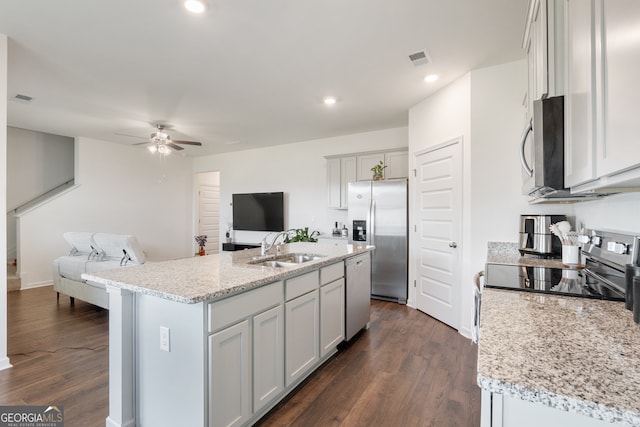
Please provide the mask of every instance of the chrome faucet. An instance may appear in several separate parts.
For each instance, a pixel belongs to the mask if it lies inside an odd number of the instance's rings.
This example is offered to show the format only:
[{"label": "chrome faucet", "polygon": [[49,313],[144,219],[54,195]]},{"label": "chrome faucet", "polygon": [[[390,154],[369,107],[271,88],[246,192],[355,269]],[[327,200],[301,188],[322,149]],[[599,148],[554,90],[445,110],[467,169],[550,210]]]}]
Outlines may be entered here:
[{"label": "chrome faucet", "polygon": [[[291,229],[289,230],[283,231],[276,234],[271,243],[267,243],[267,239],[272,233],[267,234],[261,241],[261,256],[265,256],[270,248],[273,247],[276,242],[280,236],[284,236],[282,244],[288,240],[290,231],[296,231]],[[278,252],[280,248],[279,243],[277,246]]]}]

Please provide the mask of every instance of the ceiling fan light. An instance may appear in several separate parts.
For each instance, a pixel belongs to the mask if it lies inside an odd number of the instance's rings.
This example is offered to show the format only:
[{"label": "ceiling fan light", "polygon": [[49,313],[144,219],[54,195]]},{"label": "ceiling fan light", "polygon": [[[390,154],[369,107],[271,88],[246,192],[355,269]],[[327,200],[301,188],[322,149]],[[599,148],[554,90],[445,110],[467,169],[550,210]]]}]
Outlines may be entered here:
[{"label": "ceiling fan light", "polygon": [[200,14],[198,13],[203,13],[206,7],[204,1],[198,0],[186,0],[184,3],[185,8],[190,12]]},{"label": "ceiling fan light", "polygon": [[150,145],[147,147],[148,149],[151,153],[155,153],[157,151],[157,147],[154,143],[153,145]]},{"label": "ceiling fan light", "polygon": [[170,148],[168,146],[164,145],[159,145],[157,149],[158,152],[164,155],[169,155],[171,152]]}]

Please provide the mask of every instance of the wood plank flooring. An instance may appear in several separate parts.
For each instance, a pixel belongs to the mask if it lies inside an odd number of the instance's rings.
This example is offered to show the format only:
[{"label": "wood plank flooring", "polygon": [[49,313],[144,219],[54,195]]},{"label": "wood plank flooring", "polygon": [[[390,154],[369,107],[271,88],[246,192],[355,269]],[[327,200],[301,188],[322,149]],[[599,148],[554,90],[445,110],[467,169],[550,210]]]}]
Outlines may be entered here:
[{"label": "wood plank flooring", "polygon": [[[372,301],[372,319],[370,329],[343,347],[341,351],[310,377],[287,399],[274,408],[261,422],[261,426],[465,426],[479,426],[480,412],[480,392],[475,382],[476,347],[452,329],[420,312],[394,303]],[[0,372],[0,405],[43,405],[56,404],[65,406],[65,427],[104,426],[108,410],[108,311],[77,300],[74,306],[70,306],[68,297],[61,296],[59,305],[51,286],[8,293],[8,349],[13,368]]]},{"label": "wood plank flooring", "polygon": [[7,293],[8,335],[8,354],[13,367],[0,372],[0,405],[63,405],[66,427],[104,426],[108,411],[108,311],[78,300],[71,306],[68,297],[61,295],[59,304],[56,303],[56,294],[50,286]]},{"label": "wood plank flooring", "polygon": [[345,345],[338,354],[312,375],[286,400],[282,402],[261,420],[260,426],[396,426],[471,427],[480,425],[480,390],[476,384],[477,347],[451,328],[416,310],[393,303],[372,301],[370,329]]}]

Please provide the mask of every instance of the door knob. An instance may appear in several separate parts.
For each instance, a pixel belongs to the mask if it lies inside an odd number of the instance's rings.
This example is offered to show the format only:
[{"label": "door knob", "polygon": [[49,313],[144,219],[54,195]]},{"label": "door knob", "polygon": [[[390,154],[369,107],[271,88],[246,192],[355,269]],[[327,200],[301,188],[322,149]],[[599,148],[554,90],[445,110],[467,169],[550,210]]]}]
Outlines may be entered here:
[{"label": "door knob", "polygon": [[457,243],[455,242],[450,242],[449,245],[450,248],[457,248]]}]

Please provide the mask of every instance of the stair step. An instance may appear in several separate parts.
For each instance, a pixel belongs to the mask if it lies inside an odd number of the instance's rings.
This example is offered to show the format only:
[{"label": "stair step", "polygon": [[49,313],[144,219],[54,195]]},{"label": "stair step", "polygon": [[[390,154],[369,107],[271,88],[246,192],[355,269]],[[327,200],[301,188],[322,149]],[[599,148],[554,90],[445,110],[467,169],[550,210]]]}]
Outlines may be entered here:
[{"label": "stair step", "polygon": [[17,267],[12,264],[7,264],[7,291],[15,291],[21,289],[21,279],[17,275]]}]

